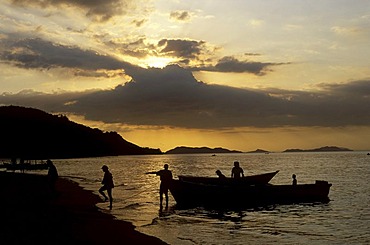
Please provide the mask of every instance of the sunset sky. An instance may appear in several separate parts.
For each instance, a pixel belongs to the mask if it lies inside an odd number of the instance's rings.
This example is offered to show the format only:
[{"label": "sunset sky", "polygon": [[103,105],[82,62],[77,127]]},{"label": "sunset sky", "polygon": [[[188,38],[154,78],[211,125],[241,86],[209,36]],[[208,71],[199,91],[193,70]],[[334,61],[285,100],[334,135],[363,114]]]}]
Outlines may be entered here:
[{"label": "sunset sky", "polygon": [[329,145],[345,147],[357,150],[370,150],[370,1],[358,0],[327,0],[317,1],[295,0],[103,0],[0,0],[0,104],[33,107],[55,114],[66,114],[70,120],[106,131],[117,131],[124,139],[143,147],[159,148],[164,151],[180,146],[222,147],[234,150],[249,151],[259,148],[271,151],[282,151],[288,148],[309,149]]}]

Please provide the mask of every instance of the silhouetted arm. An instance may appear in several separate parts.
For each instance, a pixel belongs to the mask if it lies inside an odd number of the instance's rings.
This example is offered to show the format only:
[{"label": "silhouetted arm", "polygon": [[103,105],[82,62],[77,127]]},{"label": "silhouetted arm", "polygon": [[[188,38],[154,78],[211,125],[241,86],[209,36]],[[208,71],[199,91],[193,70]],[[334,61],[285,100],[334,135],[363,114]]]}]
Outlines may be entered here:
[{"label": "silhouetted arm", "polygon": [[151,172],[146,172],[146,174],[158,174],[158,171],[153,171]]}]

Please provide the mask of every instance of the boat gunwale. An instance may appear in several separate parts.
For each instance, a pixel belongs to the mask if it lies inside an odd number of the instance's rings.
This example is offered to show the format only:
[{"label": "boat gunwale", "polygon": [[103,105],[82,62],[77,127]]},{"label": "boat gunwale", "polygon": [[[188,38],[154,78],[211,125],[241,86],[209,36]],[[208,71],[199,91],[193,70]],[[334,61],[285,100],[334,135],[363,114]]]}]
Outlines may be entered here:
[{"label": "boat gunwale", "polygon": [[[276,171],[259,174],[250,175],[242,177],[237,179],[229,177],[226,177],[226,179],[231,180],[231,179],[236,180],[246,180],[250,178],[254,178],[257,177],[270,175],[275,174],[272,176],[274,176],[281,170],[276,170]],[[183,175],[178,175],[178,177],[181,181],[181,178],[186,178],[203,179],[220,179],[219,177],[207,176],[201,176]]]}]

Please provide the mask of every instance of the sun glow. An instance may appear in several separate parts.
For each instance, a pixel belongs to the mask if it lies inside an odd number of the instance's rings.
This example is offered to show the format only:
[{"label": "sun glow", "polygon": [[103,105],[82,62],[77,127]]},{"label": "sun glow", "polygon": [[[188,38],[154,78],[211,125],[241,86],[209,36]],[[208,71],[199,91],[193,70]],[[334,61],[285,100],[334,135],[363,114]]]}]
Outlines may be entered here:
[{"label": "sun glow", "polygon": [[163,68],[167,66],[170,63],[174,61],[172,58],[164,57],[148,57],[144,62],[146,67]]}]

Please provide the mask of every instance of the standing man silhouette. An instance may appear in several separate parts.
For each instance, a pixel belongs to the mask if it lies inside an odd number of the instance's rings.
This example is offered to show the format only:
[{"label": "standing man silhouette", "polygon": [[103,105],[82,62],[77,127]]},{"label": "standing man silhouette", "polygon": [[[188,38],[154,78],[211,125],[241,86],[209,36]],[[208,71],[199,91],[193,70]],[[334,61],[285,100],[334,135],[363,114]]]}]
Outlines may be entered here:
[{"label": "standing man silhouette", "polygon": [[58,173],[57,169],[53,163],[49,158],[46,162],[48,167],[48,175],[47,173],[48,179],[49,187],[52,194],[53,195],[57,194],[56,193],[55,187],[57,179],[58,179]]},{"label": "standing man silhouette", "polygon": [[163,194],[165,195],[166,201],[166,208],[168,208],[168,191],[171,184],[172,178],[172,172],[167,168],[169,167],[168,164],[164,164],[164,169],[162,170],[152,172],[148,172],[145,174],[155,174],[159,176],[160,176],[161,183],[160,184],[160,206],[161,210],[163,206]]},{"label": "standing man silhouette", "polygon": [[[112,189],[114,188],[113,177],[111,173],[109,171],[108,166],[104,165],[103,164],[102,168],[104,175],[102,182],[103,186],[99,189],[99,193],[105,198],[105,201],[108,201],[108,198],[110,203],[109,208],[112,209],[112,204],[113,200],[112,195]],[[107,191],[108,197],[106,195],[103,191]]]}]

